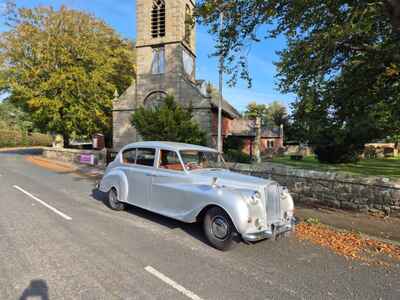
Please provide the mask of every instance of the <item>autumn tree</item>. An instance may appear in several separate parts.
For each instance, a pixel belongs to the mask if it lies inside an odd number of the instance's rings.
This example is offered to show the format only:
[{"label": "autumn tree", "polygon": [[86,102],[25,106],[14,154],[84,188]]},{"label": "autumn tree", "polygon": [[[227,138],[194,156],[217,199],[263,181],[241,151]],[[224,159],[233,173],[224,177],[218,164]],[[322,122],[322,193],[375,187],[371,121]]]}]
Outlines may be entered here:
[{"label": "autumn tree", "polygon": [[9,4],[6,17],[8,30],[0,34],[0,92],[9,94],[8,100],[30,114],[35,125],[45,132],[49,131],[63,134],[66,145],[72,136],[89,136],[96,132],[111,133],[111,115],[113,94],[117,91],[121,93],[129,86],[135,75],[134,63],[135,55],[133,43],[120,37],[118,33],[96,17],[87,13],[63,7],[58,10],[51,7],[21,8]]},{"label": "autumn tree", "polygon": [[202,145],[206,145],[206,134],[202,131],[197,123],[193,119],[191,108],[188,109],[184,108],[177,103],[172,95],[168,95],[160,106],[148,108],[144,107],[138,108],[133,115],[132,120],[132,124],[138,131],[144,140],[157,141],[169,141],[186,143]]},{"label": "autumn tree", "polygon": [[[295,128],[304,130],[303,135],[309,142],[317,147],[316,152],[320,161],[333,162],[343,162],[357,159],[366,142],[392,135],[400,129],[400,53],[399,0],[380,1],[376,0],[336,1],[314,0],[309,1],[273,0],[263,1],[251,0],[247,1],[233,0],[204,0],[199,3],[197,13],[201,22],[210,26],[210,32],[218,36],[220,41],[215,54],[224,56],[226,69],[231,75],[231,83],[235,83],[240,77],[250,82],[250,76],[247,71],[247,48],[253,43],[283,35],[287,41],[287,46],[279,54],[278,68],[279,90],[284,93],[294,93],[297,97],[293,109]],[[221,34],[219,30],[219,10],[224,12],[224,25]]]}]

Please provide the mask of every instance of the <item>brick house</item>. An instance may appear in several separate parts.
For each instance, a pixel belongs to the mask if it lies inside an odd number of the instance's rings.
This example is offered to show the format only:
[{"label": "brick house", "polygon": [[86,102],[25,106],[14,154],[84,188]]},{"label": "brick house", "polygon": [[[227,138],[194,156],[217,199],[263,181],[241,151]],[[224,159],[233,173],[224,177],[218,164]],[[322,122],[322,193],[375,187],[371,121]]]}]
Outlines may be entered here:
[{"label": "brick house", "polygon": [[[229,135],[237,137],[243,140],[244,144],[243,152],[253,156],[253,147],[256,135],[255,120],[251,119],[243,118],[239,118],[231,121],[229,125],[230,125],[230,131]],[[261,126],[261,138],[260,149],[262,154],[269,153],[276,153],[284,147],[284,137],[283,126],[279,127],[271,127]]]}]

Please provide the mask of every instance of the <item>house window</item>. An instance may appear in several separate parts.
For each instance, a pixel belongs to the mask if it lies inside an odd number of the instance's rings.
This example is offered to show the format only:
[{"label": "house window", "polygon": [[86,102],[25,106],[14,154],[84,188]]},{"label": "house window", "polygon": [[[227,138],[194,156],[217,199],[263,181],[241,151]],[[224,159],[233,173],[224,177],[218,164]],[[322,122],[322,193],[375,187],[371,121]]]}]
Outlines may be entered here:
[{"label": "house window", "polygon": [[161,74],[165,73],[165,48],[163,47],[156,47],[158,48],[153,48],[153,52],[152,69],[152,74]]},{"label": "house window", "polygon": [[193,26],[193,23],[191,11],[189,6],[187,5],[186,4],[185,19],[185,34],[184,39],[186,43],[190,45],[191,41],[191,34]]},{"label": "house window", "polygon": [[166,29],[166,24],[165,26],[166,20],[165,4],[164,0],[154,0],[151,15],[151,33],[153,38],[157,38],[166,36],[165,35]]},{"label": "house window", "polygon": [[269,149],[273,149],[274,147],[274,140],[268,140],[267,143],[267,148]]}]

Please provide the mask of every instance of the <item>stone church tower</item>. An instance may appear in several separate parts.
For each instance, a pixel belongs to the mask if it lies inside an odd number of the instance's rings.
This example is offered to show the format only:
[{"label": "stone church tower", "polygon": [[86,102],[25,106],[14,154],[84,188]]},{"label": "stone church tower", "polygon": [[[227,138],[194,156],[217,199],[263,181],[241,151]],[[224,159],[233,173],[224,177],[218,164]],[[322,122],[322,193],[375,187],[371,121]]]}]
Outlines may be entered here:
[{"label": "stone church tower", "polygon": [[[171,94],[184,107],[193,106],[194,118],[198,121],[202,129],[207,133],[210,146],[215,143],[215,116],[218,98],[207,92],[205,81],[197,80],[195,75],[196,61],[195,29],[192,20],[192,13],[194,9],[194,1],[190,0],[136,0],[137,32],[136,48],[137,54],[137,76],[136,80],[123,95],[114,101],[113,108],[113,137],[114,149],[117,150],[129,143],[139,141],[140,137],[131,124],[132,113],[140,106],[153,107],[161,103],[167,94]],[[240,114],[228,103],[224,101],[224,116],[229,119],[235,118]]]}]

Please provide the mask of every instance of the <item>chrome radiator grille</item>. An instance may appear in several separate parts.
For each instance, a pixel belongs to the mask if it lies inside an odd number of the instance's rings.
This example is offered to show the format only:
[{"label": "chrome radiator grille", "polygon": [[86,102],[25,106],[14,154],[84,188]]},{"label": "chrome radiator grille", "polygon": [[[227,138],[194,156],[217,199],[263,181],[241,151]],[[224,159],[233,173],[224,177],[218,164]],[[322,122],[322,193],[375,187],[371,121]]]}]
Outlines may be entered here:
[{"label": "chrome radiator grille", "polygon": [[269,184],[265,189],[266,204],[266,208],[267,224],[271,224],[280,223],[281,221],[281,212],[280,199],[281,189],[279,185],[275,184]]}]

